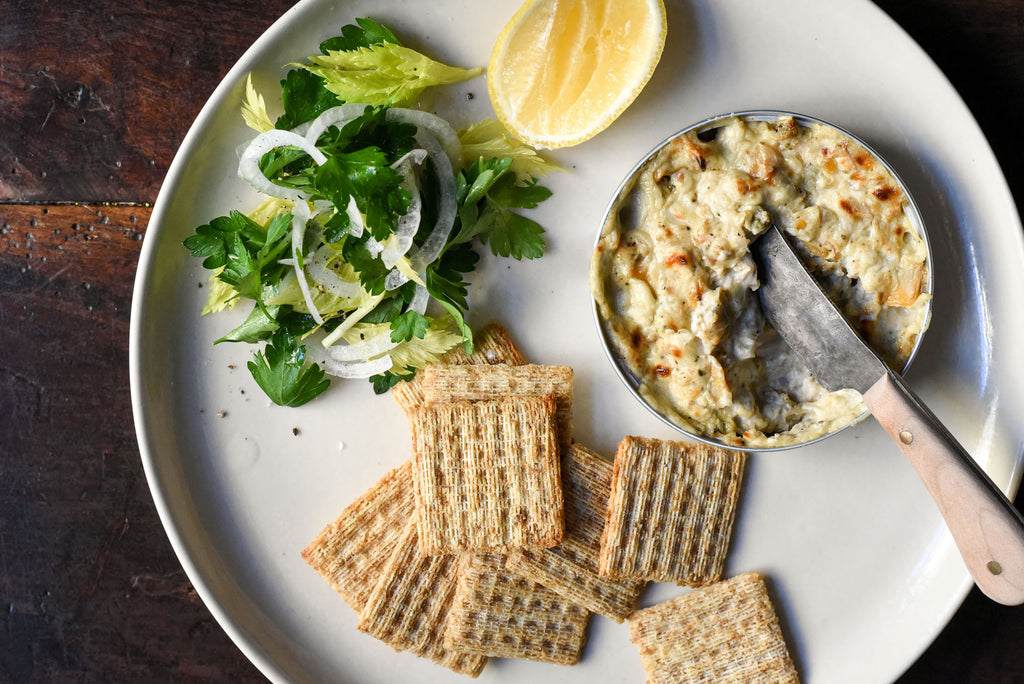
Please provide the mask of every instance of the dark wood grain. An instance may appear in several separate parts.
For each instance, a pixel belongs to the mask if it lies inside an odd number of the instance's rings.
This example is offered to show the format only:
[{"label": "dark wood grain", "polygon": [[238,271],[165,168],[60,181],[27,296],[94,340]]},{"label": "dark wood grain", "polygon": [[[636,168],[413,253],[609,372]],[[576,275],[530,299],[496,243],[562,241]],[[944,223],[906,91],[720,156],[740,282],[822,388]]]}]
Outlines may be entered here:
[{"label": "dark wood grain", "polygon": [[138,252],[150,213],[149,206],[65,204],[45,205],[0,205],[0,682],[262,681],[262,677],[229,640],[193,591],[164,534],[143,473],[134,434],[128,385],[127,344],[131,294]]},{"label": "dark wood grain", "polygon": [[[0,684],[28,682],[265,681],[223,632],[192,589],[161,527],[143,472],[133,430],[127,372],[128,320],[134,272],[150,209],[173,154],[207,96],[253,40],[291,5],[281,0],[258,3],[199,0],[124,3],[107,0],[0,0]],[[1024,145],[1017,130],[1024,101],[1024,4],[1018,0],[878,0],[877,4],[903,26],[939,64],[978,118],[1020,203],[1024,168]],[[974,590],[930,649],[904,674],[901,683],[1024,681],[1024,608],[997,607]]]},{"label": "dark wood grain", "polygon": [[902,26],[943,71],[964,100],[982,128],[1006,176],[1019,208],[1024,201],[1024,141],[1017,131],[1024,106],[1024,3],[1019,0],[875,0],[877,4]]},{"label": "dark wood grain", "polygon": [[293,4],[284,0],[266,0],[258,2],[196,0],[121,2],[112,0],[45,2],[34,0],[3,0],[0,41],[3,59],[0,96],[0,197],[13,200],[133,202],[154,199],[177,147],[202,106],[225,73],[262,32]]},{"label": "dark wood grain", "polygon": [[259,2],[46,2],[1,0],[0,9],[0,200],[0,261],[0,680],[1,684],[29,682],[266,681],[221,629],[192,589],[162,529],[142,468],[132,424],[127,367],[128,318],[135,267],[152,203],[178,145],[213,88],[249,45],[292,4],[281,0]]}]

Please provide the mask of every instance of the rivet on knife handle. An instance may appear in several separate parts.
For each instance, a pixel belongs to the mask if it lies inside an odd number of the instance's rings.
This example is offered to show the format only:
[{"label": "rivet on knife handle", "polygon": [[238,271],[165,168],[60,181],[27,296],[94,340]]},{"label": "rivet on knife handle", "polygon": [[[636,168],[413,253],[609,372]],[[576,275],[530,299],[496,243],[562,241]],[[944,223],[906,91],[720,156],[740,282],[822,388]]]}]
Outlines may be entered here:
[{"label": "rivet on knife handle", "polygon": [[978,587],[993,600],[1008,605],[1024,604],[1024,519],[1002,492],[924,405],[895,374],[887,373],[863,395],[865,403],[874,416],[898,444],[923,481],[936,503]]}]

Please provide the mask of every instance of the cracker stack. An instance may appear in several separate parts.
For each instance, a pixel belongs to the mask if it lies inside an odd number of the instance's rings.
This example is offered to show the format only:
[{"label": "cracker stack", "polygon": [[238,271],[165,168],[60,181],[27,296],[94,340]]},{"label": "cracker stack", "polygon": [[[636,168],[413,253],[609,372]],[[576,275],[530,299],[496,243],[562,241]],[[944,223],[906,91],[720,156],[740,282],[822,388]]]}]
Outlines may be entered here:
[{"label": "cracker stack", "polygon": [[572,441],[573,371],[570,366],[526,364],[517,365],[499,364],[492,365],[465,364],[461,365],[430,365],[424,369],[421,387],[425,403],[492,400],[512,396],[537,395],[552,395],[556,401],[558,437],[560,453],[567,453]]},{"label": "cracker stack", "polygon": [[598,560],[606,508],[610,495],[613,465],[581,444],[574,444],[562,460],[562,475],[565,504],[566,537],[558,547],[541,550],[520,550],[509,554],[507,568],[560,594],[566,599],[621,623],[633,610],[637,599],[646,582],[628,579],[617,580],[598,576]]},{"label": "cracker stack", "polygon": [[419,545],[423,555],[484,551],[501,551],[514,548],[543,548],[558,545],[564,534],[563,506],[555,428],[555,402],[551,396],[512,396],[496,401],[460,401],[431,404],[412,410],[411,421],[415,502],[419,525]]},{"label": "cracker stack", "polygon": [[380,570],[379,578],[360,615],[359,629],[383,641],[399,651],[405,650],[430,659],[454,671],[474,677],[479,675],[487,661],[487,657],[445,648],[443,640],[459,575],[460,558],[452,555],[423,557],[418,552],[416,520],[412,517],[405,525],[403,535],[390,559]]},{"label": "cracker stack", "polygon": [[433,364],[424,369],[421,385],[424,404],[409,411],[412,434],[416,506],[420,522],[420,544],[423,554],[541,549],[558,545],[564,536],[563,507],[559,455],[571,445],[572,369],[566,366],[514,365],[500,364]]},{"label": "cracker stack", "polygon": [[[409,419],[413,457],[355,500],[301,554],[359,614],[359,629],[401,651],[411,652],[475,678],[490,657],[522,658],[571,666],[579,660],[591,611],[629,625],[631,638],[638,646],[651,682],[727,681],[796,682],[796,675],[761,576],[753,572],[721,582],[745,461],[745,454],[704,446],[633,437],[621,441],[613,465],[572,440],[572,368],[528,364],[499,325],[481,330],[472,356],[456,349],[391,392]],[[705,587],[656,606],[633,612],[639,593],[649,580]]]},{"label": "cracker stack", "polygon": [[558,594],[505,568],[505,558],[495,554],[474,554],[466,565],[458,586],[444,641],[445,647],[465,652],[497,657],[522,658],[566,665],[577,663],[584,643],[589,612]]},{"label": "cracker stack", "polygon": [[302,556],[360,616],[359,628],[399,650],[405,650],[430,659],[459,673],[477,676],[486,662],[485,658],[444,648],[442,641],[458,575],[458,558],[448,556],[421,560],[415,535],[415,511],[412,481],[412,462],[408,461],[384,477],[349,506],[303,550]]},{"label": "cracker stack", "polygon": [[778,619],[761,575],[750,572],[636,612],[629,618],[630,638],[637,645],[651,684],[676,684],[690,682],[712,682],[754,684],[797,684],[799,679],[781,632]]},{"label": "cracker stack", "polygon": [[[479,365],[492,364],[523,365],[527,363],[525,358],[513,343],[507,332],[500,324],[491,323],[481,329],[474,337],[474,352],[468,356],[460,346],[456,347],[444,354],[438,363],[445,365],[474,364]],[[399,383],[392,388],[391,395],[402,410],[408,415],[412,409],[424,404],[422,386],[423,372],[418,372],[411,380]]]},{"label": "cracker stack", "polygon": [[407,407],[412,437],[414,491],[420,550],[425,555],[462,553],[462,569],[445,634],[444,647],[457,652],[570,664],[577,662],[584,642],[589,611],[557,593],[506,568],[506,553],[551,548],[564,541],[565,521],[560,456],[571,444],[572,368],[527,364],[497,327],[489,329],[492,358],[481,364],[478,359],[445,356],[444,363],[428,366],[420,375],[419,391],[423,404]]},{"label": "cracker stack", "polygon": [[704,586],[722,579],[746,455],[709,446],[627,436],[618,446],[601,547],[599,570],[603,577],[667,581],[689,586]]}]

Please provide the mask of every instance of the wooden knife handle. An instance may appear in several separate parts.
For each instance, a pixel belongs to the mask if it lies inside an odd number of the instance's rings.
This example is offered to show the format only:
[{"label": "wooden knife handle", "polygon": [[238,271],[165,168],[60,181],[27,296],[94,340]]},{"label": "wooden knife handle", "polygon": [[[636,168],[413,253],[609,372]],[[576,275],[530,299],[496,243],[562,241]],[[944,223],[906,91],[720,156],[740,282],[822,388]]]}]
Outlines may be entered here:
[{"label": "wooden knife handle", "polygon": [[865,405],[902,450],[923,481],[938,507],[978,587],[993,600],[1006,605],[1024,604],[1024,519],[1002,492],[939,421],[896,375],[889,373],[883,377],[864,394]]}]

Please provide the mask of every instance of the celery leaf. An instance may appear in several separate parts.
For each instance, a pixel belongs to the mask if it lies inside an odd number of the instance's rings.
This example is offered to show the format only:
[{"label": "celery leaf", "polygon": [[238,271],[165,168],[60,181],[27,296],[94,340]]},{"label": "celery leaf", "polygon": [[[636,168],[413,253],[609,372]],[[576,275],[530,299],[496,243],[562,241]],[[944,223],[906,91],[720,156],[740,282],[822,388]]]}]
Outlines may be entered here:
[{"label": "celery leaf", "polygon": [[483,71],[479,68],[467,69],[445,65],[409,48],[392,43],[380,43],[351,50],[331,50],[325,55],[317,55],[309,58],[309,63],[292,65],[307,70],[323,79],[324,87],[344,102],[359,102],[375,105],[410,106],[427,87],[455,83],[477,76]]},{"label": "celery leaf", "polygon": [[458,131],[464,159],[482,158],[486,159],[493,158],[511,159],[510,168],[518,176],[524,178],[534,177],[539,178],[552,171],[563,170],[558,165],[544,158],[535,149],[510,136],[500,121],[493,119],[485,119]]}]

